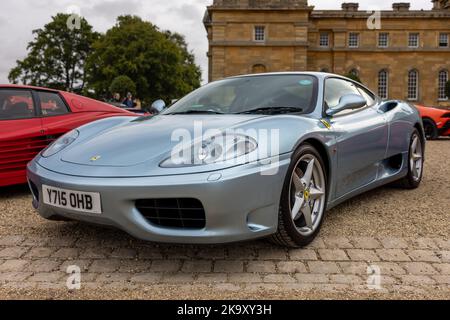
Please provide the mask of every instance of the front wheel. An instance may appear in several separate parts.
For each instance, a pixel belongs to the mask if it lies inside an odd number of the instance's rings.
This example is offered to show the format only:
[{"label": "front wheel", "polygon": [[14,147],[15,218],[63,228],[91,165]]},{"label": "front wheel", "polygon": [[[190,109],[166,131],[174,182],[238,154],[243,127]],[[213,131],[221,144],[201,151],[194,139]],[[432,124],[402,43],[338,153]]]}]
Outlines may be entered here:
[{"label": "front wheel", "polygon": [[309,144],[303,144],[295,153],[285,181],[281,198],[279,217],[278,230],[276,234],[272,236],[271,240],[276,243],[284,246],[293,247],[302,247],[311,243],[318,234],[322,224],[326,209],[327,195],[327,178],[324,163],[321,156],[315,148]]}]

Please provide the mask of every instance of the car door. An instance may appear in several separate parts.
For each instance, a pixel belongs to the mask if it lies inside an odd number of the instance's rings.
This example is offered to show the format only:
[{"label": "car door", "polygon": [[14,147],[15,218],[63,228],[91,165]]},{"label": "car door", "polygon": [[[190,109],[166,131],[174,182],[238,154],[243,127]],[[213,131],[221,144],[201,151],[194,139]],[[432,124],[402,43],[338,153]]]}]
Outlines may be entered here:
[{"label": "car door", "polygon": [[0,88],[0,186],[22,183],[26,182],[25,173],[26,165],[40,150],[46,146],[45,138],[42,129],[42,125],[31,90],[14,88]]},{"label": "car door", "polygon": [[385,157],[388,140],[388,127],[384,115],[379,113],[374,107],[376,104],[377,99],[373,93],[355,83],[339,78],[328,78],[325,84],[325,100],[326,108],[332,108],[337,106],[342,96],[349,94],[355,94],[363,96],[367,100],[367,105],[361,108],[354,110],[344,110],[334,115],[330,120],[330,122],[336,132],[338,166],[336,184],[335,188],[336,192],[336,198],[340,198],[351,192],[356,190],[369,184],[377,179],[378,169],[379,164]]}]

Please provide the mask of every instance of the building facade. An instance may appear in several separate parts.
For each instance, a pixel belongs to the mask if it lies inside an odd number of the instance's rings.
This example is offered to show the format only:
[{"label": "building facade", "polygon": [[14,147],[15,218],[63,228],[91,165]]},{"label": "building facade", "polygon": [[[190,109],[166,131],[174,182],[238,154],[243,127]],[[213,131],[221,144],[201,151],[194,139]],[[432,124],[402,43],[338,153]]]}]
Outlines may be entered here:
[{"label": "building facade", "polygon": [[445,84],[450,78],[450,0],[433,0],[433,10],[410,11],[410,3],[394,3],[391,11],[371,12],[359,10],[359,3],[342,3],[342,10],[316,10],[305,0],[216,0],[207,9],[204,20],[209,42],[209,81],[240,74],[287,71],[323,71],[345,75],[351,73],[357,75],[362,82],[385,99],[402,99],[431,106],[450,106],[450,102],[445,93]]}]

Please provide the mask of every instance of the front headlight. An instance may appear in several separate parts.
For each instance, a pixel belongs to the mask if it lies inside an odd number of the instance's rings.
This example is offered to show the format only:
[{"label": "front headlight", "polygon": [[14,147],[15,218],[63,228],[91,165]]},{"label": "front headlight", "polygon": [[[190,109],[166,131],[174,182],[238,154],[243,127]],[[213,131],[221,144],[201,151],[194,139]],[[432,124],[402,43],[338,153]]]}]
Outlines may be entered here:
[{"label": "front headlight", "polygon": [[42,152],[42,156],[46,158],[50,157],[54,155],[62,150],[71,144],[77,139],[79,135],[79,131],[77,130],[73,130],[69,132],[62,136],[54,142],[47,148]]},{"label": "front headlight", "polygon": [[172,152],[171,157],[162,162],[159,166],[166,168],[199,166],[216,163],[228,162],[233,164],[237,164],[240,158],[251,153],[257,149],[258,145],[254,139],[248,136],[237,134],[225,134],[217,135],[189,145],[188,147],[183,147],[183,145],[178,145]]}]

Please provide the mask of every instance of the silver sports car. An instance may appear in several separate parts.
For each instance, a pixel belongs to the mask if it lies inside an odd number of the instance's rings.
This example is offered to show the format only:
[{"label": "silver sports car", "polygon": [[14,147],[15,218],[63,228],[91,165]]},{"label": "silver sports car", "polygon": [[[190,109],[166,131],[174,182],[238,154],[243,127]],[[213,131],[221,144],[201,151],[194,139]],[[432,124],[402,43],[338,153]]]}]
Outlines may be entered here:
[{"label": "silver sports car", "polygon": [[29,184],[34,197],[33,204],[42,217],[49,219],[70,219],[117,227],[140,239],[174,243],[225,243],[267,237],[282,245],[295,247],[308,245],[318,233],[327,210],[358,194],[394,181],[406,188],[417,188],[422,180],[425,143],[423,126],[418,112],[413,105],[398,100],[384,101],[364,86],[341,76],[323,73],[301,72],[240,76],[211,83],[191,93],[158,115],[138,118],[121,117],[106,119],[86,125],[63,136],[45,150],[28,165]]}]

